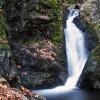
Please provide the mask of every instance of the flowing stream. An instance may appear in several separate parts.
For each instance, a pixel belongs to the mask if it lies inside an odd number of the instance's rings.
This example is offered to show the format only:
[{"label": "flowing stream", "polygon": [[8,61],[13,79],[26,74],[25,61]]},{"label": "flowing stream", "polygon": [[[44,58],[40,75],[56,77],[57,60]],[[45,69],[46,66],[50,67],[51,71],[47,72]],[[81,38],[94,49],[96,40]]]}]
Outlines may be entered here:
[{"label": "flowing stream", "polygon": [[85,48],[84,37],[83,32],[79,30],[73,22],[74,18],[78,16],[79,16],[80,11],[78,10],[80,9],[70,9],[69,11],[69,15],[67,20],[66,21],[66,28],[64,30],[65,37],[66,51],[68,66],[68,74],[69,76],[64,86],[59,86],[55,88],[51,89],[47,89],[39,90],[35,91],[43,94],[47,94],[50,93],[52,94],[59,93],[72,90],[73,89],[75,89],[80,76],[85,65],[87,58],[87,54],[85,49],[87,48]]}]

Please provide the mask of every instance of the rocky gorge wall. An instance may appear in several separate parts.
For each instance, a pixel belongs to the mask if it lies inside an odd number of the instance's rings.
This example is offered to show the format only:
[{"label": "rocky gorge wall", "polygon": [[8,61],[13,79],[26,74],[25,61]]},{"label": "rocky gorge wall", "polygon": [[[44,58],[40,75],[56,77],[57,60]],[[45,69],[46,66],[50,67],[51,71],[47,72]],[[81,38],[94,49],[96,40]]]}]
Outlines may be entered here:
[{"label": "rocky gorge wall", "polygon": [[92,31],[91,32],[96,34],[98,38],[98,42],[96,48],[92,49],[92,51],[90,53],[84,69],[80,79],[79,82],[80,86],[79,84],[79,87],[87,89],[96,89],[100,90],[100,41],[99,43],[100,39],[100,26],[99,28],[100,24],[100,0],[87,0],[82,6],[81,10],[82,17],[85,21],[87,23],[86,25],[88,30]]},{"label": "rocky gorge wall", "polygon": [[60,3],[60,1],[54,0],[20,0],[22,1],[16,0],[8,0],[10,1],[5,1],[3,8],[4,8],[4,15],[6,19],[6,24],[8,44],[10,45],[10,49],[12,53],[12,57],[13,57],[16,68],[16,71],[17,75],[15,80],[20,80],[20,84],[18,81],[17,83],[18,87],[22,85],[31,89],[35,87],[45,88],[49,86],[48,85],[52,87],[53,86],[61,84],[66,80],[67,76],[67,71],[65,67],[63,66],[66,66],[66,56],[64,42],[64,37],[62,23],[62,9]]}]

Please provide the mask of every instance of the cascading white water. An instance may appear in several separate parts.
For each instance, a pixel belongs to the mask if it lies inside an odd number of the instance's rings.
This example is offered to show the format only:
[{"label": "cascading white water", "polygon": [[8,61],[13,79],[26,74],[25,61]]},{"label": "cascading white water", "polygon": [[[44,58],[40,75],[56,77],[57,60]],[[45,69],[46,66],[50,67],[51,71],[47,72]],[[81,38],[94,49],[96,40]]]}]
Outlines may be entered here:
[{"label": "cascading white water", "polygon": [[76,85],[81,74],[86,62],[87,58],[87,57],[84,39],[83,32],[79,30],[73,22],[73,19],[79,15],[79,10],[77,9],[72,9],[71,8],[70,13],[68,17],[68,21],[67,19],[66,24],[67,28],[65,29],[64,29],[66,44],[66,49],[68,66],[69,76],[66,83],[65,82],[65,87],[69,87],[69,89],[74,88],[75,88]]},{"label": "cascading white water", "polygon": [[73,22],[74,18],[78,16],[80,11],[78,10],[80,9],[72,9],[68,10],[70,11],[68,18],[66,22],[66,28],[64,30],[65,36],[66,48],[68,67],[69,76],[64,86],[59,86],[55,88],[51,89],[48,89],[40,90],[37,92],[44,93],[55,93],[67,91],[75,88],[81,74],[87,59],[87,55],[86,53],[84,39],[83,32],[79,30]]}]

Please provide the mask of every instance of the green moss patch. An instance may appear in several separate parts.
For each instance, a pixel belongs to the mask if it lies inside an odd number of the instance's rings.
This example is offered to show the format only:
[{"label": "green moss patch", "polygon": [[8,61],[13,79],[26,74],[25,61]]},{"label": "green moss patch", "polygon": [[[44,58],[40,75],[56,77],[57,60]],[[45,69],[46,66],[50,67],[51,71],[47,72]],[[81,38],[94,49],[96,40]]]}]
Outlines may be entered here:
[{"label": "green moss patch", "polygon": [[60,29],[59,23],[57,27],[56,25],[56,27],[53,34],[52,35],[52,39],[51,39],[53,43],[57,44],[62,43],[64,39],[64,35],[62,31]]},{"label": "green moss patch", "polygon": [[10,49],[9,45],[7,44],[0,44],[0,48],[5,49]]},{"label": "green moss patch", "polygon": [[98,62],[100,63],[100,44],[98,44],[98,46],[93,50],[93,54]]},{"label": "green moss patch", "polygon": [[0,37],[4,39],[6,39],[5,27],[5,23],[4,18],[3,16],[0,16]]}]

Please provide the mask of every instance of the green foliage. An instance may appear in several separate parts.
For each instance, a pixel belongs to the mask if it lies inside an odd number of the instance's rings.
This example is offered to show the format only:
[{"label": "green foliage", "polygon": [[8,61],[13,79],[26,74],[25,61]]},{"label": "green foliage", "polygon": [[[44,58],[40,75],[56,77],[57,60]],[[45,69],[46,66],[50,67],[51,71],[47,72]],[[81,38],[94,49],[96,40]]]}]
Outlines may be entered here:
[{"label": "green foliage", "polygon": [[94,48],[90,54],[89,59],[88,57],[88,61],[86,65],[87,66],[89,67],[87,67],[90,71],[94,71],[96,67],[100,65],[100,44],[98,44],[96,48]]},{"label": "green foliage", "polygon": [[75,0],[69,0],[67,1],[69,5],[74,4],[75,4]]},{"label": "green foliage", "polygon": [[58,5],[58,4],[57,0],[49,0],[49,1],[52,6],[53,7],[57,7]]},{"label": "green foliage", "polygon": [[64,37],[63,34],[60,23],[58,22],[59,23],[54,23],[56,24],[54,32],[52,35],[52,43],[53,41],[56,45],[57,44],[62,42]]},{"label": "green foliage", "polygon": [[98,62],[100,62],[100,44],[98,44],[96,48],[93,50],[93,54]]},{"label": "green foliage", "polygon": [[[86,64],[87,67],[85,67],[86,69],[84,70],[88,71],[87,70],[91,71],[91,72],[95,70],[96,66],[98,66],[100,63],[100,44],[98,44],[96,48],[94,48],[90,54]],[[95,64],[96,64],[96,65],[95,66]]]},{"label": "green foliage", "polygon": [[27,45],[37,43],[41,43],[41,41],[36,39],[34,39],[30,37],[29,38],[18,41],[20,40],[17,41],[21,44]]},{"label": "green foliage", "polygon": [[88,10],[84,10],[85,17],[86,16],[90,16],[90,12]]},{"label": "green foliage", "polygon": [[61,7],[58,2],[58,0],[49,0],[50,5],[53,10],[55,18],[54,19],[52,23],[51,22],[49,26],[54,28],[54,32],[52,33],[51,40],[53,43],[58,44],[62,42],[63,38],[63,33],[61,27],[62,29],[62,12]]},{"label": "green foliage", "polygon": [[28,39],[21,40],[20,43],[22,44],[29,45],[27,44],[32,44],[33,43],[33,39],[31,38],[26,38]]},{"label": "green foliage", "polygon": [[[88,32],[92,34],[89,34],[93,37],[95,37],[96,36],[96,31],[93,24],[88,22],[86,22]],[[95,36],[94,36],[94,35],[95,35]]]},{"label": "green foliage", "polygon": [[95,26],[95,28],[97,35],[99,39],[100,42],[100,23],[97,23]]},{"label": "green foliage", "polygon": [[[5,28],[5,24],[4,17],[2,16],[0,16],[0,36],[1,40],[2,40],[6,41],[6,37]],[[9,45],[6,43],[1,43],[0,46],[0,48],[7,49],[9,48]]]},{"label": "green foliage", "polygon": [[5,26],[4,17],[2,16],[0,16],[0,38],[6,39]]},{"label": "green foliage", "polygon": [[91,22],[93,21],[89,21],[82,16],[81,17],[81,22],[82,24],[86,29],[88,33],[88,39],[92,40],[91,39],[93,40],[95,37],[96,41],[98,41],[98,37],[97,34],[94,23]]},{"label": "green foliage", "polygon": [[57,0],[49,0],[50,6],[52,7],[57,19],[60,20],[61,16],[61,9]]},{"label": "green foliage", "polygon": [[0,44],[0,48],[7,49],[9,49],[10,48],[8,44]]}]

